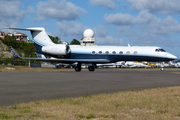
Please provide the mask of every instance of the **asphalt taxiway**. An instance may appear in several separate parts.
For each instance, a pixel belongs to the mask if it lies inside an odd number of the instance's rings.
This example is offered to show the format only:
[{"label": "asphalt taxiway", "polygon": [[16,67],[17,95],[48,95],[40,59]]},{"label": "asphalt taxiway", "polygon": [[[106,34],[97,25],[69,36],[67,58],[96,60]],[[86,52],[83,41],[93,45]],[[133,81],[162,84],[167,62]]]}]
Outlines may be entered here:
[{"label": "asphalt taxiway", "polygon": [[163,71],[157,70],[123,70],[117,69],[119,70],[107,69],[97,69],[93,72],[86,71],[77,72],[73,71],[53,72],[0,72],[0,106],[5,106],[14,105],[20,103],[26,103],[32,101],[52,99],[66,98],[71,97],[76,97],[80,96],[97,94],[102,93],[110,93],[122,91],[133,90],[152,88],[170,86],[180,86],[180,70],[167,70]]}]

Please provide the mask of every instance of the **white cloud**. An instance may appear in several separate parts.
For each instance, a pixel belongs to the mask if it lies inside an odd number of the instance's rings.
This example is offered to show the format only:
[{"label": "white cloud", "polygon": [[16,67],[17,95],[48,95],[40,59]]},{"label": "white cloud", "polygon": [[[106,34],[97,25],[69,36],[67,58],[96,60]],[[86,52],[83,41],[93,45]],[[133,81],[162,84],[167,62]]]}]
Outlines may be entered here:
[{"label": "white cloud", "polygon": [[[125,14],[119,13],[121,14],[115,14],[105,15],[105,17],[104,18],[106,23],[112,24],[116,26],[117,35],[122,35],[125,37],[129,38],[134,44],[143,45],[154,45],[159,43],[160,44],[167,46],[178,46],[180,42],[172,38],[172,36],[177,35],[179,35],[180,31],[180,23],[171,16],[168,16],[163,19],[159,18],[152,14],[146,11],[141,11],[137,16],[133,16],[129,14]],[[170,40],[173,42],[168,42],[168,40]],[[176,43],[178,44],[173,44]]]},{"label": "white cloud", "polygon": [[35,11],[33,7],[32,6],[28,6],[27,13],[34,14],[35,14]]},{"label": "white cloud", "polygon": [[90,0],[91,5],[105,6],[109,9],[115,9],[116,7],[114,0]]},{"label": "white cloud", "polygon": [[161,19],[148,24],[129,26],[117,26],[116,28],[117,34],[119,34],[128,38],[136,45],[161,45],[175,47],[173,46],[178,46],[180,45],[180,41],[177,40],[172,38],[173,35],[178,35],[180,32],[180,24],[170,16],[166,17],[168,18]]},{"label": "white cloud", "polygon": [[12,0],[14,1],[0,1],[0,17],[1,15],[0,20],[0,27],[1,31],[4,27],[17,27],[19,21],[22,21],[23,17],[24,19],[25,11],[21,10],[20,11],[21,5],[20,1],[16,0]]},{"label": "white cloud", "polygon": [[22,20],[23,16],[24,18],[25,12],[19,9],[21,6],[21,5],[20,1],[16,0],[12,1],[0,1],[0,12],[1,18],[6,18],[18,20]]},{"label": "white cloud", "polygon": [[52,0],[50,1],[42,2],[42,1],[37,3],[37,8],[38,18],[35,19],[35,21],[41,21],[47,19],[55,19],[59,21],[64,20],[74,20],[80,17],[80,14],[85,14],[88,12],[82,8],[81,8],[77,6],[71,2],[66,2],[66,0]]},{"label": "white cloud", "polygon": [[[66,37],[74,39],[74,38],[80,40],[82,37],[83,39],[83,33],[86,28],[87,30],[87,27],[82,25],[83,24],[74,21],[66,22],[68,21],[63,21],[61,22],[57,22],[57,25],[60,30],[61,31],[56,32],[61,38],[65,38]],[[64,40],[67,41],[69,40]]]},{"label": "white cloud", "polygon": [[179,7],[180,1],[178,0],[170,0],[172,1],[168,0],[128,0],[130,3],[130,5],[133,9],[138,10],[149,10],[151,12],[155,12],[163,14],[176,13],[180,13],[180,5]]},{"label": "white cloud", "polygon": [[170,35],[166,34],[165,33],[170,32],[170,30],[166,31],[162,34],[162,33],[159,34],[156,29],[152,29],[152,28],[147,29],[146,27],[144,28],[139,29],[135,29],[129,26],[120,26],[116,28],[117,34],[121,34],[119,35],[124,36],[128,39],[134,44],[131,45],[135,45],[142,46],[140,45],[151,46],[153,45],[158,46],[175,47],[179,47],[180,45],[180,41],[177,40],[172,38],[171,37]]},{"label": "white cloud", "polygon": [[119,36],[108,35],[108,28],[104,27],[106,26],[100,25],[99,26],[92,28],[95,34],[94,36],[95,38],[95,42],[99,45],[109,45],[113,46],[112,45],[116,46],[121,45],[127,45],[125,41],[121,38],[117,37]]},{"label": "white cloud", "polygon": [[167,37],[171,35],[175,35],[180,33],[180,25],[177,20],[176,20],[172,17],[171,16],[167,16],[166,18],[156,21],[155,21],[148,25],[149,28],[151,28],[151,29],[147,29],[148,35],[149,33],[155,36],[155,38],[158,34],[158,36],[160,35],[165,36]]},{"label": "white cloud", "polygon": [[98,26],[93,28],[92,28],[94,32],[95,35],[93,36],[98,37],[104,37],[108,34],[108,30],[105,26],[101,25]]},{"label": "white cloud", "polygon": [[127,14],[124,14],[120,13],[107,15],[107,13],[104,17],[105,23],[106,23],[117,25],[128,25],[143,24],[150,23],[154,21],[158,21],[158,18],[157,18],[153,15],[147,11],[142,11],[136,16],[135,16],[125,13]]},{"label": "white cloud", "polygon": [[120,46],[127,45],[127,43],[122,39],[116,36],[108,35],[107,35],[103,37],[96,37],[96,39],[95,40],[98,45],[102,45],[113,46]]},{"label": "white cloud", "polygon": [[[59,37],[63,40],[61,41],[66,41],[70,42],[71,40],[75,38],[76,39],[80,41],[84,36],[83,35],[84,31],[89,28],[85,26],[84,26],[80,23],[73,21],[68,22],[64,21],[60,22],[57,22],[57,25],[60,30],[55,32],[55,36],[61,36]],[[94,32],[95,42],[99,45],[127,45],[124,41],[123,39],[119,38],[116,36],[108,35],[108,30],[105,26],[99,25],[99,26],[91,28]]]}]

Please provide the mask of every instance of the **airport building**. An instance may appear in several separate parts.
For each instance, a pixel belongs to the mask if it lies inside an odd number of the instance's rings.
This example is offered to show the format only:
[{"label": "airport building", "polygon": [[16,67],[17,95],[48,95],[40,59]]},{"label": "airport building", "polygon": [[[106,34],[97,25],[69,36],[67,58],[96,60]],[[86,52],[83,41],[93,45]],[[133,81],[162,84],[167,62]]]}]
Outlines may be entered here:
[{"label": "airport building", "polygon": [[97,44],[95,44],[94,32],[90,29],[86,29],[83,34],[84,35],[84,39],[83,37],[80,42],[82,46],[97,46]]}]

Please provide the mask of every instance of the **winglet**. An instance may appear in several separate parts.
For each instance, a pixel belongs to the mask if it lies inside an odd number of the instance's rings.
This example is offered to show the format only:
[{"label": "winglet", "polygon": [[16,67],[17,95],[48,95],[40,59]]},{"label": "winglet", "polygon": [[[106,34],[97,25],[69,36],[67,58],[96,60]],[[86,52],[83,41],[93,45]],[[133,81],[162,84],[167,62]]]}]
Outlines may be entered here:
[{"label": "winglet", "polygon": [[15,58],[19,58],[22,59],[12,47],[13,46],[9,46],[9,47],[11,51],[11,52]]}]

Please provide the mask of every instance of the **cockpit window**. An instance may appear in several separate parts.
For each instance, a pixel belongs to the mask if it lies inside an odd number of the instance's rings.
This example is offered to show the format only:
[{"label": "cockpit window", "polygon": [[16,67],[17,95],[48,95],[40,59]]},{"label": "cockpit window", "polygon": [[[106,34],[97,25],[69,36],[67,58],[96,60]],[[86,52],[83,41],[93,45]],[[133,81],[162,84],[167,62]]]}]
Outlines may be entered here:
[{"label": "cockpit window", "polygon": [[160,48],[161,49],[156,49],[155,52],[166,52],[164,49]]},{"label": "cockpit window", "polygon": [[156,49],[155,52],[159,52],[159,49]]},{"label": "cockpit window", "polygon": [[158,50],[162,52],[167,52],[165,50],[161,48],[161,49]]}]

